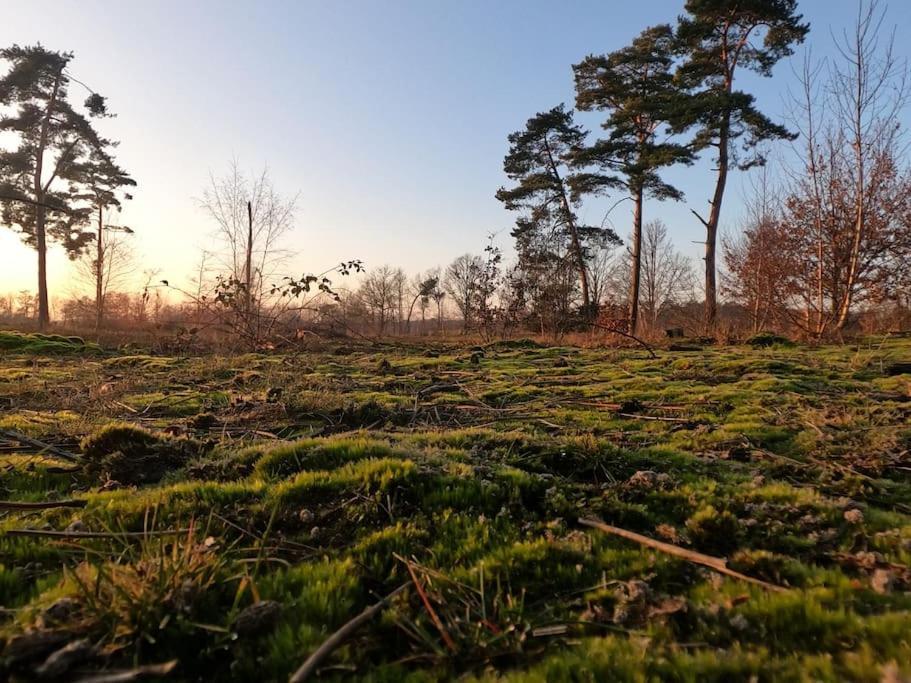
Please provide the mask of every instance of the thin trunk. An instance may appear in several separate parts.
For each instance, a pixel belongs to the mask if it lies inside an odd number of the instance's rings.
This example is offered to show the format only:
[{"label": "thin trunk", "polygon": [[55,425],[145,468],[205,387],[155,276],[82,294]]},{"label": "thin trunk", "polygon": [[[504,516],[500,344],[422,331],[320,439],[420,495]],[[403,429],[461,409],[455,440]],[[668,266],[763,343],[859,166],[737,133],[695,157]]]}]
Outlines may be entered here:
[{"label": "thin trunk", "polygon": [[405,331],[406,335],[409,335],[411,330],[411,320],[413,313],[414,306],[421,294],[416,295],[411,303],[406,320]]},{"label": "thin trunk", "polygon": [[706,231],[705,258],[705,297],[704,314],[705,324],[708,331],[714,330],[717,319],[716,251],[717,235],[728,172],[729,158],[729,144],[730,114],[725,114],[722,118],[719,134],[718,174],[708,219],[705,223]]},{"label": "thin trunk", "polygon": [[570,232],[571,246],[580,278],[583,302],[583,309],[587,316],[593,314],[586,266],[581,244],[563,181],[560,175],[546,138],[544,142],[552,172],[560,188],[560,198],[565,214],[566,223]]},{"label": "thin trunk", "polygon": [[643,190],[640,185],[635,189],[634,194],[632,257],[630,281],[629,308],[628,321],[630,334],[637,334],[640,287],[641,259]]},{"label": "thin trunk", "polygon": [[103,324],[104,306],[104,289],[103,285],[104,271],[103,228],[103,209],[100,205],[98,208],[98,221],[96,243],[96,271],[95,275],[96,281],[96,314],[95,329],[96,335],[99,334]]},{"label": "thin trunk", "polygon": [[[855,137],[853,144],[855,155],[856,174],[855,185],[855,212],[851,251],[848,271],[845,284],[844,294],[839,307],[836,325],[836,331],[841,332],[846,325],[852,304],[857,277],[860,253],[865,225],[865,169],[863,149],[863,131],[862,90],[863,84],[861,67],[859,67],[857,81],[857,107],[855,111],[854,132]],[[862,59],[860,51],[858,51],[858,59]]]},{"label": "thin trunk", "polygon": [[47,245],[46,240],[46,216],[44,202],[45,189],[42,182],[43,164],[43,157],[48,142],[50,122],[57,100],[62,74],[62,66],[55,76],[54,84],[52,88],[51,95],[42,125],[36,153],[34,182],[34,188],[36,205],[35,226],[36,246],[38,254],[38,307],[39,329],[45,332],[50,322],[46,258]]},{"label": "thin trunk", "polygon": [[253,285],[252,268],[253,232],[252,203],[249,200],[247,203],[248,223],[248,232],[246,248],[245,277],[245,285],[246,289],[245,296],[245,310],[248,321],[248,325],[252,328],[252,289]]}]

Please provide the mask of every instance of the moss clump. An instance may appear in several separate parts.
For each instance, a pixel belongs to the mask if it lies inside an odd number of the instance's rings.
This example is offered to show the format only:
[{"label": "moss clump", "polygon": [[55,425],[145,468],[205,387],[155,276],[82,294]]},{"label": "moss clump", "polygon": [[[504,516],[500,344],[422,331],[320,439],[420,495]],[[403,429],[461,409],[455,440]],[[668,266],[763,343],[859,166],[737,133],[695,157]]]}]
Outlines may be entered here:
[{"label": "moss clump", "polygon": [[86,473],[91,476],[124,484],[140,484],[160,481],[165,474],[181,467],[204,450],[203,444],[195,440],[163,436],[128,423],[114,423],[105,426],[82,440],[81,447],[87,460]]},{"label": "moss clump", "polygon": [[256,464],[255,471],[265,478],[274,478],[287,477],[298,472],[335,469],[347,463],[372,458],[401,457],[406,459],[407,453],[394,453],[388,444],[381,441],[363,438],[353,439],[334,438],[330,440],[306,439],[290,444],[277,447],[267,452]]},{"label": "moss clump", "polygon": [[687,531],[694,544],[703,551],[722,555],[726,555],[737,548],[740,531],[740,523],[734,515],[727,511],[719,511],[711,504],[695,512],[686,522]]},{"label": "moss clump", "polygon": [[29,334],[7,331],[0,331],[0,349],[18,353],[37,355],[95,354],[101,352],[100,347],[95,344],[87,344],[81,337],[66,337],[58,335]]},{"label": "moss clump", "polygon": [[761,332],[745,340],[747,344],[755,348],[764,348],[776,346],[793,347],[794,343],[788,339],[770,332]]}]

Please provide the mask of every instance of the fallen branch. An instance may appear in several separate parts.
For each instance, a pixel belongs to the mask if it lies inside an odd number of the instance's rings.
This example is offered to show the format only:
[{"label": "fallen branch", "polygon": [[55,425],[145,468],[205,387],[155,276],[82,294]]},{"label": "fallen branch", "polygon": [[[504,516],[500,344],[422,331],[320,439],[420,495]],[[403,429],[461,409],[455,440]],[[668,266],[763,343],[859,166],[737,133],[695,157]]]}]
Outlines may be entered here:
[{"label": "fallen branch", "polygon": [[785,588],[751,577],[728,568],[724,559],[707,555],[664,542],[593,519],[580,518],[578,522],[583,525],[630,540],[645,546],[699,565],[705,566],[719,573],[760,586],[768,590],[777,591],[785,591]]},{"label": "fallen branch", "polygon": [[58,508],[82,508],[86,506],[87,500],[61,500],[59,501],[31,502],[7,501],[0,501],[0,510],[40,510]]},{"label": "fallen branch", "polygon": [[688,424],[696,422],[692,419],[675,417],[648,415],[635,413],[630,413],[618,412],[617,415],[624,418],[651,421],[658,421]]},{"label": "fallen branch", "polygon": [[2,533],[7,536],[44,537],[70,539],[114,539],[128,537],[132,538],[139,537],[174,535],[188,533],[192,529],[157,530],[153,531],[133,532],[87,532],[67,531],[24,528],[26,529],[9,529]]},{"label": "fallen branch", "polygon": [[609,326],[600,324],[589,320],[589,325],[630,339],[636,342],[644,348],[649,354],[650,358],[656,359],[657,355],[652,347],[644,341],[634,335],[614,328]]},{"label": "fallen branch", "polygon": [[41,453],[47,452],[74,463],[78,463],[82,461],[80,457],[63,449],[41,441],[15,431],[7,430],[0,430],[0,433],[3,437],[17,441],[22,444],[34,447],[40,449]]},{"label": "fallen branch", "polygon": [[405,583],[400,586],[373,605],[366,608],[358,615],[347,622],[326,640],[308,658],[290,677],[289,683],[300,683],[306,680],[314,673],[321,662],[348,639],[356,630],[375,616],[397,595],[406,589],[411,584]]},{"label": "fallen branch", "polygon": [[168,675],[177,665],[178,661],[177,659],[160,664],[142,666],[129,670],[115,671],[111,671],[85,677],[78,679],[76,683],[128,683],[149,678],[154,678]]}]

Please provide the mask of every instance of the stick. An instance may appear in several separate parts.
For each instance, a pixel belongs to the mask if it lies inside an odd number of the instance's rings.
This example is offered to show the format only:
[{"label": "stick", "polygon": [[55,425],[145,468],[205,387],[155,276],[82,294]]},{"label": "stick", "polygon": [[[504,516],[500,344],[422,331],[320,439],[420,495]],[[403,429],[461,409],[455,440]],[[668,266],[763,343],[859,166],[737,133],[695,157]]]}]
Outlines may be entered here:
[{"label": "stick", "polygon": [[743,574],[728,568],[724,559],[707,555],[679,547],[675,545],[659,541],[646,536],[592,519],[581,518],[577,521],[583,525],[636,542],[642,545],[714,570],[719,573],[751,583],[773,591],[784,591],[787,589]]},{"label": "stick", "polygon": [[26,529],[9,529],[2,533],[9,536],[48,537],[70,539],[100,539],[104,538],[113,539],[128,537],[139,537],[173,535],[188,533],[192,529],[181,529],[135,532],[83,532],[36,529],[24,528]]},{"label": "stick", "polygon": [[88,501],[84,500],[61,500],[59,501],[33,502],[5,501],[0,501],[0,510],[4,509],[9,510],[40,510],[58,508],[81,508],[85,507]]},{"label": "stick", "polygon": [[407,588],[411,584],[405,583],[400,586],[373,605],[366,608],[358,615],[347,622],[326,640],[307,659],[290,677],[289,683],[301,683],[306,680],[315,672],[318,665],[360,627],[379,613],[389,602],[393,598]]},{"label": "stick", "polygon": [[651,421],[657,421],[679,423],[687,424],[688,423],[694,423],[694,420],[687,418],[669,417],[640,414],[617,412],[618,416],[630,419],[635,419]]},{"label": "stick", "polygon": [[58,447],[51,445],[15,431],[7,430],[0,430],[0,435],[19,442],[22,444],[38,448],[43,452],[47,452],[71,462],[81,462],[81,458],[78,456]]},{"label": "stick", "polygon": [[435,626],[441,635],[448,649],[452,652],[456,652],[456,646],[448,632],[446,630],[439,617],[433,608],[415,572],[411,563],[407,561],[406,566],[422,601]]},{"label": "stick", "polygon": [[613,328],[609,326],[600,324],[596,322],[589,321],[589,325],[596,328],[605,330],[612,333],[617,334],[630,339],[636,342],[644,348],[652,359],[656,359],[657,355],[652,347],[643,340],[632,334]]},{"label": "stick", "polygon": [[134,669],[119,671],[111,671],[85,677],[78,679],[77,683],[128,683],[141,680],[145,678],[154,678],[168,675],[177,665],[178,661],[177,659],[160,664],[141,666]]}]

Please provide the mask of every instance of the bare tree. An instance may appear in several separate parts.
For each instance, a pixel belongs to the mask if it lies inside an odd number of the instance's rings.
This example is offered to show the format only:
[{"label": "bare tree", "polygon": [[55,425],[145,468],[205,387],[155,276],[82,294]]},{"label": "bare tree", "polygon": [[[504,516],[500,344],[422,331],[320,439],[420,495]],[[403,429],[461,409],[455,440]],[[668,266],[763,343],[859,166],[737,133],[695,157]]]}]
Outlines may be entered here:
[{"label": "bare tree", "polygon": [[842,332],[852,313],[863,301],[888,297],[905,260],[911,253],[911,236],[906,228],[911,180],[906,164],[906,150],[899,123],[908,95],[906,63],[893,55],[894,34],[884,35],[885,12],[877,0],[859,3],[855,24],[836,40],[836,55],[831,61],[815,63],[808,52],[797,75],[799,92],[791,95],[793,124],[800,134],[800,142],[794,149],[798,163],[788,172],[789,184],[784,202],[784,229],[774,236],[777,252],[771,255],[777,267],[790,260],[789,281],[777,283],[776,295],[787,293],[792,299],[783,309],[792,323],[817,340],[832,330]]},{"label": "bare tree", "polygon": [[209,186],[204,191],[200,205],[217,225],[217,237],[222,247],[213,253],[229,278],[244,285],[249,312],[253,314],[262,303],[268,288],[267,281],[290,256],[290,252],[281,247],[281,240],[293,228],[298,199],[298,195],[287,197],[280,194],[275,188],[267,169],[256,175],[246,175],[240,170],[237,160],[232,160],[226,175],[219,177],[211,176]]},{"label": "bare tree", "polygon": [[604,242],[591,249],[588,261],[588,268],[591,292],[593,302],[599,306],[609,300],[614,302],[626,296],[626,292],[629,288],[626,283],[629,273],[628,265],[621,256],[625,252],[618,251],[617,246],[614,242]]},{"label": "bare tree", "polygon": [[763,331],[773,322],[779,322],[788,318],[788,308],[796,291],[793,281],[798,269],[799,255],[794,246],[795,232],[782,217],[782,201],[776,189],[772,185],[767,167],[762,167],[746,201],[747,209],[742,231],[738,236],[725,236],[722,242],[725,266],[722,276],[722,291],[731,300],[741,305],[746,312],[752,333]]},{"label": "bare tree", "polygon": [[859,1],[856,22],[850,31],[845,31],[837,45],[839,57],[830,67],[830,94],[836,122],[853,157],[851,176],[853,188],[853,225],[851,229],[849,259],[842,296],[837,305],[836,330],[845,328],[858,288],[858,282],[862,269],[862,254],[865,240],[868,236],[871,214],[878,209],[869,201],[875,189],[870,185],[875,166],[885,154],[894,154],[901,147],[899,117],[908,97],[908,70],[906,61],[898,58],[894,52],[895,31],[885,37],[883,33],[885,10],[881,9],[879,0]]},{"label": "bare tree", "polygon": [[642,270],[642,286],[640,294],[640,304],[644,319],[653,331],[657,328],[658,318],[672,305],[680,302],[688,287],[691,288],[693,283],[693,269],[689,259],[677,251],[668,235],[667,226],[660,220],[654,220],[647,223],[644,228],[641,248]]},{"label": "bare tree", "polygon": [[398,302],[398,296],[401,284],[405,281],[405,273],[400,269],[385,265],[368,272],[363,281],[358,291],[358,297],[364,304],[370,314],[375,318],[377,334],[384,334],[391,317],[394,321],[394,315]]},{"label": "bare tree", "polygon": [[96,236],[96,248],[92,251],[83,251],[75,264],[76,276],[80,282],[90,286],[95,292],[95,329],[97,333],[102,327],[109,297],[112,291],[125,285],[131,278],[134,273],[136,263],[135,254],[128,240],[132,230],[108,222],[107,212],[99,212],[98,229]]},{"label": "bare tree", "polygon": [[36,316],[39,310],[38,301],[39,297],[28,290],[21,290],[17,296],[16,305],[16,313],[19,317],[30,320]]},{"label": "bare tree", "polygon": [[484,268],[484,261],[480,256],[469,254],[463,254],[457,258],[447,267],[443,282],[443,288],[455,304],[462,316],[463,322],[463,332],[467,330],[472,323],[472,319],[478,287]]}]

